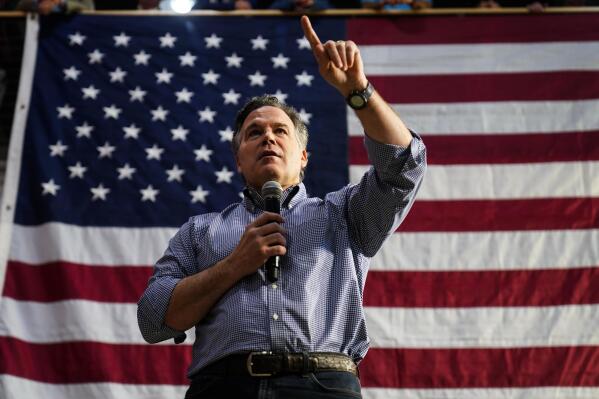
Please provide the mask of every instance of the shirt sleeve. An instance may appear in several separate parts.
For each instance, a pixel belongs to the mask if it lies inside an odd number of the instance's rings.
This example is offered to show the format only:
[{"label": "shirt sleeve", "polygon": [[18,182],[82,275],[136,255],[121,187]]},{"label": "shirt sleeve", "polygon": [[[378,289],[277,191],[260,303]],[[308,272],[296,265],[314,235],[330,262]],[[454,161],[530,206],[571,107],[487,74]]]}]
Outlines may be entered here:
[{"label": "shirt sleeve", "polygon": [[412,132],[413,138],[408,148],[390,144],[382,144],[365,135],[365,144],[372,167],[365,173],[360,182],[349,190],[349,197],[347,211],[347,218],[352,238],[365,256],[370,257],[374,256],[381,246],[386,238],[395,231],[407,214],[413,203],[423,178],[426,168],[426,149],[422,140],[417,134]]},{"label": "shirt sleeve", "polygon": [[194,224],[191,220],[184,224],[170,241],[167,249],[161,258],[156,262],[153,274],[149,280],[148,285],[138,303],[137,315],[139,327],[143,337],[148,343],[155,343],[178,336],[182,333],[166,325],[164,321],[173,290],[180,280],[198,271],[195,262],[193,241]]}]

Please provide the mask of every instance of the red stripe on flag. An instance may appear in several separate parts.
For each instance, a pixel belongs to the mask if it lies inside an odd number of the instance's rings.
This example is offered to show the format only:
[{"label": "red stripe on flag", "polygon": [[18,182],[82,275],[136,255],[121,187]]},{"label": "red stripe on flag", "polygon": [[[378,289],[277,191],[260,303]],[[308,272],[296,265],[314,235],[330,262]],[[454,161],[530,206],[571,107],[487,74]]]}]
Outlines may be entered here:
[{"label": "red stripe on flag", "polygon": [[599,291],[594,287],[599,287],[599,267],[584,268],[547,270],[444,271],[431,272],[403,271],[399,272],[383,271],[370,271],[368,277],[364,293],[364,305],[375,307],[425,307],[429,308],[499,306],[551,306],[575,304],[599,304]]},{"label": "red stripe on flag", "polygon": [[[152,267],[112,266],[94,266],[78,264],[67,262],[55,262],[38,265],[33,265],[10,260],[8,264],[5,280],[4,296],[20,300],[48,302],[70,299],[83,299],[104,302],[136,303],[147,286],[148,279],[152,272]],[[26,280],[27,284],[23,284]]]},{"label": "red stripe on flag", "polygon": [[555,15],[491,15],[463,17],[459,15],[451,16],[429,16],[421,18],[394,16],[387,18],[353,18],[348,20],[347,27],[348,37],[359,45],[427,44],[453,44],[536,42],[590,41],[599,39],[599,13],[587,13],[585,14]]},{"label": "red stripe on flag", "polygon": [[[366,387],[425,388],[560,386],[599,386],[599,346],[582,346],[578,347],[566,347],[475,349],[371,349],[360,367],[362,385]],[[187,385],[185,366],[190,362],[191,352],[189,346],[141,345],[115,345],[90,342],[79,342],[52,344],[32,344],[14,338],[0,337],[0,353],[3,359],[11,359],[0,364],[0,372],[42,382],[57,383],[112,382],[135,384],[160,384]]]},{"label": "red stripe on flag", "polygon": [[191,351],[189,346],[159,345],[118,345],[93,342],[74,342],[45,344],[29,343],[12,337],[0,337],[0,358],[4,359],[0,364],[0,373],[13,375],[33,380],[52,383],[112,382],[134,384],[162,384],[185,385],[189,383],[186,377],[186,368],[191,360]]},{"label": "red stripe on flag", "polygon": [[599,386],[599,346],[576,346],[571,347],[499,348],[463,349],[390,349],[375,348],[370,350],[360,366],[361,382],[363,387],[418,388],[478,388],[506,387],[561,386]]},{"label": "red stripe on flag", "polygon": [[466,74],[399,76],[372,76],[368,78],[380,94],[390,103],[444,103],[467,102],[516,101],[573,100],[594,99],[599,98],[599,72],[593,71],[577,71],[575,72],[549,72],[494,74]]},{"label": "red stripe on flag", "polygon": [[568,229],[590,229],[599,227],[599,198],[575,197],[577,198],[553,198],[505,200],[458,200],[436,201],[417,200],[414,204],[412,210],[397,230],[401,232],[413,232],[452,231],[456,232],[471,231],[549,230]]},{"label": "red stripe on flag", "polygon": [[[429,165],[487,164],[584,161],[599,160],[599,131],[588,131],[584,132],[543,133],[492,135],[432,135],[424,137],[427,148],[427,160]],[[351,136],[349,142],[349,156],[350,164],[361,165],[370,165],[363,141],[363,136]]]}]

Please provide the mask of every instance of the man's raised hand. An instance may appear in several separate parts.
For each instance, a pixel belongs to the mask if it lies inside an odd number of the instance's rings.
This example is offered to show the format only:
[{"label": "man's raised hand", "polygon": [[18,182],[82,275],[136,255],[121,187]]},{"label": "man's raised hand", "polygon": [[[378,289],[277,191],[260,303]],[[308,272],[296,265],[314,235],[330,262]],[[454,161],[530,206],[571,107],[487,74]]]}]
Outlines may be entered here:
[{"label": "man's raised hand", "polygon": [[353,41],[345,41],[341,40],[335,41],[330,40],[322,44],[312,26],[308,17],[304,15],[301,19],[301,23],[304,34],[310,45],[318,65],[321,76],[330,84],[334,87],[345,97],[352,91],[365,89],[367,85],[367,79],[364,73],[363,64],[358,47]]}]

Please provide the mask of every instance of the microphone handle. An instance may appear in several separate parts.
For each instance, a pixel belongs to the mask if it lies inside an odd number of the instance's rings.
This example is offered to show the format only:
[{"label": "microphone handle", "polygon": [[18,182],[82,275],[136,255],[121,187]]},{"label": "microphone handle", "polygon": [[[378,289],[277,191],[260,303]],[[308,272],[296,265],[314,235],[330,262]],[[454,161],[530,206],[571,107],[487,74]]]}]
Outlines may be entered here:
[{"label": "microphone handle", "polygon": [[[269,282],[274,283],[279,279],[280,273],[280,256],[272,256],[265,261],[266,269],[266,276]],[[276,197],[266,197],[265,200],[265,211],[271,212],[275,213],[280,214],[280,199]]]}]

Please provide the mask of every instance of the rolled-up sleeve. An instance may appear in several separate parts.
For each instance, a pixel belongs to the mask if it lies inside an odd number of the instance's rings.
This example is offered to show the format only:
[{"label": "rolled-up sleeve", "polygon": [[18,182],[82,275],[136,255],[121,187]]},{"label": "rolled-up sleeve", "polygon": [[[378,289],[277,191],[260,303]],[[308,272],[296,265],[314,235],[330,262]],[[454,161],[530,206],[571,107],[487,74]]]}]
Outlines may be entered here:
[{"label": "rolled-up sleeve", "polygon": [[369,158],[372,166],[349,192],[350,198],[348,202],[347,216],[352,237],[365,256],[372,257],[379,249],[387,237],[395,231],[407,214],[413,203],[423,178],[426,168],[426,149],[420,136],[412,132],[413,138],[408,148],[390,144],[382,144],[366,136],[365,143]]},{"label": "rolled-up sleeve", "polygon": [[148,285],[138,303],[137,315],[139,328],[144,339],[151,344],[175,337],[182,332],[174,329],[166,325],[164,321],[172,293],[175,287],[181,279],[196,272],[195,258],[193,246],[193,224],[191,220],[182,227],[170,241],[167,250],[155,265],[153,274],[149,280]]}]

